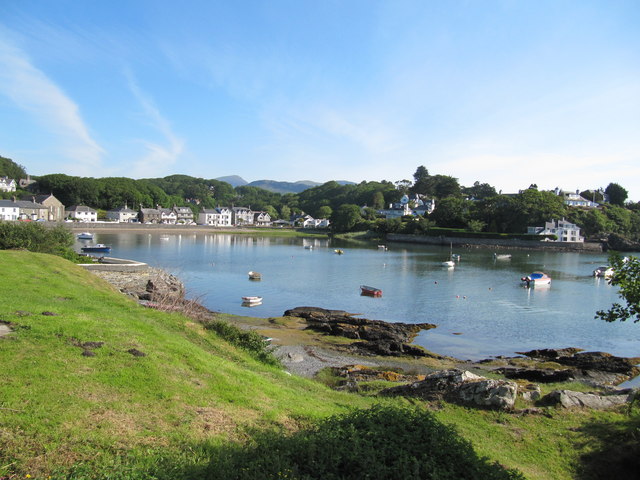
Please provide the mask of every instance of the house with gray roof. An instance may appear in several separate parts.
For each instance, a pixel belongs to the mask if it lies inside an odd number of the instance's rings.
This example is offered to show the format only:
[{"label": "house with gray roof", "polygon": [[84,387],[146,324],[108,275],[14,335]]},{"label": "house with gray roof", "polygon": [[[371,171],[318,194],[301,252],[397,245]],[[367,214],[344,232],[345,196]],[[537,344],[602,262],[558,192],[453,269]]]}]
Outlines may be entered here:
[{"label": "house with gray roof", "polygon": [[125,223],[130,222],[138,218],[138,212],[130,208],[125,204],[124,206],[113,209],[106,212],[106,218],[112,221],[121,223]]},{"label": "house with gray roof", "polygon": [[67,218],[81,222],[97,222],[97,211],[90,207],[83,205],[75,205],[66,209],[65,213]]}]

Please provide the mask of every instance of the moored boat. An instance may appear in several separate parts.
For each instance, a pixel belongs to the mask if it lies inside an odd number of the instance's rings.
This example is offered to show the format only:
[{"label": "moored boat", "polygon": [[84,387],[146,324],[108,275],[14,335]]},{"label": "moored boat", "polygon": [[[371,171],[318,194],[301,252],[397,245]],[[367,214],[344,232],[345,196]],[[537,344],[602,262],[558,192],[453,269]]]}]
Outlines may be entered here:
[{"label": "moored boat", "polygon": [[596,277],[608,278],[613,276],[614,272],[613,268],[609,266],[600,266],[593,271],[593,275]]},{"label": "moored boat", "polygon": [[248,274],[249,279],[252,280],[261,280],[261,275],[259,272],[249,271]]},{"label": "moored boat", "polygon": [[101,244],[96,244],[92,245],[89,245],[81,247],[81,251],[85,253],[110,253],[111,249],[111,247],[107,245]]},{"label": "moored boat", "polygon": [[494,253],[494,259],[497,260],[510,260],[512,256],[511,254],[500,254]]},{"label": "moored boat", "polygon": [[449,261],[444,261],[442,262],[442,266],[449,268],[453,268],[455,266],[455,262],[452,260],[447,260]]},{"label": "moored boat", "polygon": [[537,286],[550,285],[551,281],[551,277],[542,272],[534,272],[527,276],[521,278],[521,281],[528,287],[533,286]]},{"label": "moored boat", "polygon": [[361,291],[361,295],[364,295],[378,297],[382,296],[382,290],[378,288],[364,285],[360,286]]},{"label": "moored boat", "polygon": [[77,238],[81,240],[92,240],[93,238],[93,234],[89,232],[84,232],[77,234]]},{"label": "moored boat", "polygon": [[245,304],[256,305],[261,303],[263,298],[259,296],[243,296],[242,298],[243,304]]},{"label": "moored boat", "polygon": [[345,254],[343,253],[345,252],[341,249],[335,249],[334,252],[335,253],[339,255]]}]

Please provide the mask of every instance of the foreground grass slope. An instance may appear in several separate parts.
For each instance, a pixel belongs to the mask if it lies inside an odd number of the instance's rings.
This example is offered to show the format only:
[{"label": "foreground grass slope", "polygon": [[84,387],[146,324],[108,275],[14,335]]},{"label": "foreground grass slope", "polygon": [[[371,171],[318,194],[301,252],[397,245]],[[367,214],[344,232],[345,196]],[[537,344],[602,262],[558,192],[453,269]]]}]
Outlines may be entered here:
[{"label": "foreground grass slope", "polygon": [[[366,410],[382,401],[370,397],[332,391],[319,383],[289,375],[278,368],[265,365],[185,316],[145,309],[98,278],[62,258],[20,251],[0,251],[0,322],[9,323],[14,332],[0,340],[0,478],[57,478],[82,479],[282,478],[305,474],[297,461],[302,456],[315,464],[315,470],[333,468],[336,457],[356,475],[324,478],[359,478],[357,469],[373,465],[383,450],[406,471],[396,478],[495,478],[448,473],[435,464],[437,452],[450,465],[478,467],[481,472],[492,461],[518,469],[531,479],[605,478],[595,472],[613,473],[623,458],[637,458],[637,416],[628,417],[623,411],[606,413],[546,411],[544,415],[527,415],[470,409],[446,404],[429,405],[412,400],[418,410],[401,410],[410,402],[389,398],[381,404],[391,410]],[[453,425],[480,455],[491,459],[486,465],[478,461],[470,447],[440,425]],[[409,476],[406,472],[421,472],[431,461],[441,476]],[[398,439],[417,450],[411,454],[393,442]],[[427,407],[433,411],[427,418],[421,414]],[[402,440],[418,423],[422,427]],[[253,469],[253,477],[245,475],[247,468]],[[619,451],[607,450],[613,443]]]},{"label": "foreground grass slope", "polygon": [[0,251],[0,292],[0,320],[11,323],[15,332],[1,340],[0,351],[0,477],[15,473],[36,475],[85,464],[95,468],[106,468],[121,461],[142,471],[150,467],[149,462],[163,463],[165,469],[186,467],[207,463],[209,447],[229,439],[242,440],[251,430],[269,428],[296,429],[300,423],[344,411],[347,407],[371,404],[369,400],[332,391],[316,383],[291,376],[277,368],[263,365],[184,316],[145,309],[118,293],[95,276],[58,257],[15,251]]}]

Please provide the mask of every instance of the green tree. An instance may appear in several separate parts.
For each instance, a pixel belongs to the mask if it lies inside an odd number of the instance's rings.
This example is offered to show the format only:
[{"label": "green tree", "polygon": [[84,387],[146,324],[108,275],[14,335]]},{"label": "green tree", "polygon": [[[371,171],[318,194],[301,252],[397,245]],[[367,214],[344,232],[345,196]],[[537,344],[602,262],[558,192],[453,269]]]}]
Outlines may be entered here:
[{"label": "green tree", "polygon": [[291,216],[291,210],[289,206],[285,205],[282,205],[280,209],[280,217],[281,219],[289,221]]},{"label": "green tree", "polygon": [[360,207],[353,204],[343,204],[334,212],[331,218],[331,224],[333,229],[338,232],[346,232],[351,231],[363,220],[360,213]]},{"label": "green tree", "polygon": [[623,188],[623,187],[616,183],[611,183],[606,187],[605,192],[609,198],[609,203],[614,205],[623,206],[628,194],[627,190]]},{"label": "green tree", "polygon": [[20,179],[27,178],[27,174],[24,167],[16,163],[12,160],[8,158],[0,156],[0,176],[5,176],[16,181],[16,184]]},{"label": "green tree", "polygon": [[614,303],[610,309],[606,311],[602,310],[597,312],[595,317],[609,322],[620,321],[625,321],[629,319],[633,319],[634,323],[640,322],[640,260],[636,257],[632,257],[623,258],[618,254],[614,254],[610,256],[610,264],[614,271],[613,277],[609,280],[611,285],[619,287],[619,297],[625,301],[626,305],[622,305],[618,303]]},{"label": "green tree", "polygon": [[316,217],[319,218],[330,218],[333,212],[333,211],[330,206],[325,205],[320,207],[317,211]]},{"label": "green tree", "polygon": [[470,219],[469,216],[471,203],[470,201],[455,197],[446,197],[436,204],[436,208],[433,213],[428,217],[432,220],[435,221],[438,226],[449,228],[462,228],[466,227]]}]

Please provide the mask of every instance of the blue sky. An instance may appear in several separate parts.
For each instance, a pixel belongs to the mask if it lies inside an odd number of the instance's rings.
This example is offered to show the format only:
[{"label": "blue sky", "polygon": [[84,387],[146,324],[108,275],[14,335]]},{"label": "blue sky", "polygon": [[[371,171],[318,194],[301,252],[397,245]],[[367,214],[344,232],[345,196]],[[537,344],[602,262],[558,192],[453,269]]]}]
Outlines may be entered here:
[{"label": "blue sky", "polygon": [[247,180],[408,180],[421,164],[432,174],[454,175],[465,186],[484,181],[507,193],[536,184],[541,188],[582,189],[604,187],[613,181],[628,189],[630,199],[640,201],[640,1],[540,0],[386,0],[150,1],[139,0],[2,0],[0,10],[0,154],[25,166],[34,175],[54,173],[89,176],[160,177],[177,173],[207,178],[238,174]]}]

